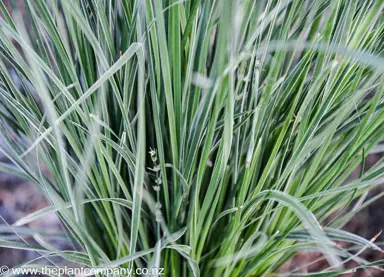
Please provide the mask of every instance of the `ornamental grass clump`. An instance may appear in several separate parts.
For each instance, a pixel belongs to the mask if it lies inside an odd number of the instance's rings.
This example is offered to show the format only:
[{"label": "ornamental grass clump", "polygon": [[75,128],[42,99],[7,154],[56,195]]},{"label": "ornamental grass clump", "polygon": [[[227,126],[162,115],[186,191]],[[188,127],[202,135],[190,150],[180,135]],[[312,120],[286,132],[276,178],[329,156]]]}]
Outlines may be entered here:
[{"label": "ornamental grass clump", "polygon": [[[51,205],[9,224],[13,231],[23,237],[33,234],[34,244],[2,238],[0,246],[37,251],[40,257],[19,266],[39,269],[43,263],[55,267],[56,256],[80,266],[95,267],[164,268],[164,276],[210,276],[219,277],[272,276],[297,252],[317,251],[328,264],[320,276],[336,276],[360,268],[367,271],[381,267],[382,261],[367,262],[360,255],[366,248],[381,251],[371,240],[341,230],[343,226],[359,211],[379,197],[370,199],[367,192],[384,181],[384,164],[382,159],[369,169],[364,166],[364,159],[372,153],[383,152],[381,142],[384,136],[383,58],[384,32],[383,2],[362,0],[315,1],[297,0],[186,0],[113,0],[26,0],[10,8],[0,1],[0,126],[3,142],[0,149],[12,163],[0,163],[0,169],[36,183]],[[63,237],[73,245],[72,249],[58,250],[48,234],[26,228],[29,223],[52,212],[56,212],[63,226]],[[360,164],[360,173],[354,180],[349,177]],[[346,265],[350,260],[358,263],[355,269]]]}]

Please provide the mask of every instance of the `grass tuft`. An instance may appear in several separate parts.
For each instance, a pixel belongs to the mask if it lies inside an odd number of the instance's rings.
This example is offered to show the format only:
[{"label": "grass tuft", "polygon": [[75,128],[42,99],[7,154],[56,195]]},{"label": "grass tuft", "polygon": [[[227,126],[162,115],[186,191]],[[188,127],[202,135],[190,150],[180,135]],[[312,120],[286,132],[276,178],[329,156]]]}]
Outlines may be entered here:
[{"label": "grass tuft", "polygon": [[[309,276],[338,276],[352,270],[378,268],[383,261],[368,262],[359,256],[366,248],[382,251],[374,242],[341,230],[353,215],[376,199],[367,197],[367,192],[384,181],[383,159],[364,171],[364,160],[369,154],[381,152],[384,133],[384,56],[384,22],[382,1],[233,0],[229,1],[123,0],[110,1],[102,0],[35,1],[25,0],[9,9],[0,1],[0,128],[3,142],[0,149],[13,164],[0,163],[0,170],[18,175],[36,184],[52,205],[20,219],[12,227],[14,232],[33,237],[38,245],[33,246],[10,239],[0,241],[1,247],[38,251],[40,258],[19,267],[36,266],[44,261],[56,266],[51,257],[58,256],[68,261],[94,267],[165,268],[165,276],[218,276],[237,277],[274,275],[284,263],[298,252],[308,250],[322,253],[321,259],[327,259],[330,268]],[[51,212],[56,212],[62,222],[64,235],[74,245],[71,251],[57,250],[44,232],[21,227]],[[349,177],[361,163],[363,168],[356,180]],[[351,259],[359,265],[355,269],[345,266]],[[336,241],[348,241],[348,247],[342,248]]]}]

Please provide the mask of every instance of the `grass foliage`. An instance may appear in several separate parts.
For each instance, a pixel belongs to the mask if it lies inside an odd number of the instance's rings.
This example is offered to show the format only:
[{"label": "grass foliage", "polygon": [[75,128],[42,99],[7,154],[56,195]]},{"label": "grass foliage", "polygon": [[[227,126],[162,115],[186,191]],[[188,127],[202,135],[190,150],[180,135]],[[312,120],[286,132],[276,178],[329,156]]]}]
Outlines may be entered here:
[{"label": "grass foliage", "polygon": [[[382,54],[384,42],[383,0],[357,0],[316,1],[296,0],[112,0],[27,0],[8,10],[1,1],[0,40],[0,129],[4,142],[0,149],[14,164],[0,163],[0,169],[23,177],[37,184],[52,205],[16,221],[12,228],[21,238],[33,234],[37,244],[33,246],[10,239],[0,241],[0,246],[38,251],[40,258],[19,266],[36,267],[42,262],[54,264],[52,257],[57,256],[87,266],[164,267],[166,276],[269,276],[298,251],[320,251],[331,266],[320,276],[337,276],[352,269],[344,267],[347,261],[354,260],[364,269],[381,266],[381,261],[370,263],[358,256],[367,248],[381,250],[368,239],[340,230],[353,215],[376,199],[367,197],[367,191],[383,182],[384,164],[381,160],[371,168],[363,170],[366,155],[384,151],[380,143],[384,136],[384,58]],[[73,243],[73,251],[58,250],[50,242],[50,235],[21,226],[55,211],[61,219],[66,239]],[[348,176],[363,162],[361,174],[353,181]],[[352,248],[343,248],[334,241],[347,241]]]}]

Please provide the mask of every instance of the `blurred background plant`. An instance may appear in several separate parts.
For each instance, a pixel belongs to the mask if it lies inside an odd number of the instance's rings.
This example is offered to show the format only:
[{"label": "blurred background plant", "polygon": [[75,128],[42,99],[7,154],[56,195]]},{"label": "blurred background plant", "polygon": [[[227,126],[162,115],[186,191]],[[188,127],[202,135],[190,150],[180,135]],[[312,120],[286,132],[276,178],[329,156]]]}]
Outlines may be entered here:
[{"label": "blurred background plant", "polygon": [[[0,246],[33,251],[39,256],[17,266],[39,268],[42,263],[56,265],[58,257],[72,263],[89,266],[164,267],[166,276],[260,276],[306,274],[300,268],[310,269],[312,264],[324,264],[313,268],[326,276],[337,276],[359,269],[369,276],[371,270],[381,273],[382,260],[367,261],[362,254],[368,249],[377,253],[383,252],[375,242],[377,235],[363,238],[342,229],[355,214],[381,197],[381,192],[374,197],[368,192],[383,182],[383,163],[381,158],[368,166],[365,160],[384,151],[381,142],[384,135],[383,82],[384,60],[382,56],[384,28],[383,1],[341,0],[337,1],[273,0],[193,1],[105,0],[31,1],[1,3],[0,38],[0,124],[2,139],[0,149],[9,162],[0,162],[0,169],[35,184],[44,195],[48,206],[20,218],[5,220]],[[61,233],[50,233],[25,227],[34,221],[44,219],[54,212],[58,215]],[[298,266],[297,273],[286,262],[296,254],[308,252],[317,253]],[[52,242],[58,239],[65,242],[60,248]]]}]

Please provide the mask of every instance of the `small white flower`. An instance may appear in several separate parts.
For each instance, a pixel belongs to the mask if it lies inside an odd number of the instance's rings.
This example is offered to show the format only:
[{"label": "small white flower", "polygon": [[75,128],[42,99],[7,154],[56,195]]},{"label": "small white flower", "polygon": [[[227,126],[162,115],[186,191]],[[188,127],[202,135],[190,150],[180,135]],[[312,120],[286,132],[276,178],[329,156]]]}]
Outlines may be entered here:
[{"label": "small white flower", "polygon": [[148,169],[154,172],[159,172],[160,170],[160,166],[159,165],[155,165],[153,168],[149,168],[148,166]]},{"label": "small white flower", "polygon": [[155,212],[156,220],[157,222],[161,222],[162,218],[162,214],[160,210],[158,210]]},{"label": "small white flower", "polygon": [[157,156],[156,155],[156,150],[151,148],[150,149],[149,153],[151,157]]},{"label": "small white flower", "polygon": [[153,186],[153,189],[158,192],[160,191],[160,186]]}]

